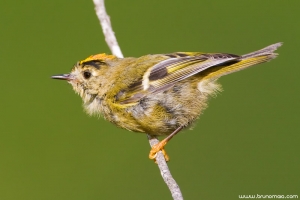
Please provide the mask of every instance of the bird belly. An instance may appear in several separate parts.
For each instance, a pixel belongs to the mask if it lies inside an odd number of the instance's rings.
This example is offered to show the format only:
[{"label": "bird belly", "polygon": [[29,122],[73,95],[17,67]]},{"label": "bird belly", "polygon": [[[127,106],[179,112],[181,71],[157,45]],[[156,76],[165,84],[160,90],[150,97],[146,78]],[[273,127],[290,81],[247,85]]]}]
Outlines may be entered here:
[{"label": "bird belly", "polygon": [[208,88],[216,88],[219,86],[213,82],[208,83],[202,83],[197,80],[193,80],[189,79],[189,80],[179,82],[169,89],[165,91],[156,94],[148,95],[140,100],[137,105],[127,108],[127,110],[139,125],[139,129],[151,135],[169,135],[180,126],[187,127],[193,123],[207,106],[208,97],[214,93]]}]

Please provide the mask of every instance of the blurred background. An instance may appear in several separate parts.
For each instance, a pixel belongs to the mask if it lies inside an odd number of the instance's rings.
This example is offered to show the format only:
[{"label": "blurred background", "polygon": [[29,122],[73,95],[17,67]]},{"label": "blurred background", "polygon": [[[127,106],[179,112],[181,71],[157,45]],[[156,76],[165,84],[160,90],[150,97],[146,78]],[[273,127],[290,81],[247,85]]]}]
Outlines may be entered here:
[{"label": "blurred background", "polygon": [[[181,132],[166,147],[171,159],[169,166],[183,193],[185,199],[198,199],[217,200],[238,199],[238,195],[274,194],[281,195],[296,194],[300,196],[300,135],[299,120],[300,108],[299,81],[300,67],[298,63],[300,42],[299,38],[300,32],[299,24],[300,14],[298,1],[237,1],[233,0],[221,1],[182,1],[160,0],[144,1],[135,0],[121,1],[106,1],[106,7],[111,19],[113,27],[124,55],[136,57],[148,54],[184,51],[221,52],[239,54],[245,54],[277,42],[285,42],[277,52],[281,55],[273,61],[221,78],[224,91],[215,98],[211,99],[209,108],[203,114],[193,130]],[[70,85],[65,82],[50,79],[50,75],[68,72],[77,61],[98,53],[110,53],[103,36],[92,1],[80,0],[74,2],[57,0],[49,1],[42,0],[14,1],[2,0],[0,10],[1,105],[0,126],[0,200],[7,200],[126,199],[173,199],[160,175],[157,165],[148,159],[150,147],[144,134],[130,132],[117,128],[102,119],[87,116],[83,111],[80,97],[73,92]]]}]

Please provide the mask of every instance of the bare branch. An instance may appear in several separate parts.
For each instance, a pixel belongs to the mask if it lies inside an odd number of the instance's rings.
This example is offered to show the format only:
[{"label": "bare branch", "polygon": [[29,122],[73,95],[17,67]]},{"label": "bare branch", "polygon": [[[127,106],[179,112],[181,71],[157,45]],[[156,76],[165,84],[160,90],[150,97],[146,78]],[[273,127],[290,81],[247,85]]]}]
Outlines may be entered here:
[{"label": "bare branch", "polygon": [[[183,197],[180,189],[174,178],[172,176],[167,164],[164,156],[162,152],[160,150],[157,154],[156,159],[156,161],[160,170],[162,178],[167,185],[171,193],[174,200],[183,200]],[[159,143],[159,140],[155,137],[153,137],[147,134],[148,139],[151,146],[151,147]]]},{"label": "bare branch", "polygon": [[105,38],[106,43],[107,43],[113,55],[114,55],[120,58],[123,58],[123,55],[119,46],[116,38],[112,29],[111,23],[110,21],[110,17],[107,15],[104,3],[104,0],[93,0],[95,7],[96,13],[101,25]]},{"label": "bare branch", "polygon": [[[104,3],[104,0],[93,0],[95,7],[96,13],[100,22],[105,38],[106,42],[111,50],[112,54],[120,58],[123,58],[123,55],[119,46],[118,43],[111,26],[110,17],[107,15]],[[183,200],[182,194],[178,185],[172,176],[165,159],[163,154],[160,150],[157,154],[156,160],[161,173],[163,179],[167,185],[171,193],[174,200]],[[160,142],[159,141],[158,139],[147,134],[148,139],[151,146],[151,147],[156,144]]]}]

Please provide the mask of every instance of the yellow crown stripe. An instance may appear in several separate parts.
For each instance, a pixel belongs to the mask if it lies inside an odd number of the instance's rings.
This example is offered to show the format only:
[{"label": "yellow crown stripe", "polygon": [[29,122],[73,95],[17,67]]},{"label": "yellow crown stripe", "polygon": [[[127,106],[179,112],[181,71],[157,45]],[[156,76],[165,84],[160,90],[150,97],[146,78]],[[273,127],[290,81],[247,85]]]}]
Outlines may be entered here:
[{"label": "yellow crown stripe", "polygon": [[104,60],[116,58],[114,55],[108,55],[104,53],[102,54],[100,54],[92,55],[85,59],[79,62],[81,64],[91,61],[95,61],[98,60],[102,61]]}]

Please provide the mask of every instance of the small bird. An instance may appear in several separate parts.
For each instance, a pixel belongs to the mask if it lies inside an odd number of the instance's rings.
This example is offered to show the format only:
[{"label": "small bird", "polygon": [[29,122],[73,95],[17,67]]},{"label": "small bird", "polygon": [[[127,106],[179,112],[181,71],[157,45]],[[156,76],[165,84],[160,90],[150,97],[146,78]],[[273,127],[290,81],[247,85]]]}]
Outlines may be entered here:
[{"label": "small bird", "polygon": [[132,131],[146,133],[153,136],[159,136],[166,135],[167,137],[151,149],[149,158],[155,160],[157,152],[162,150],[168,162],[169,158],[163,148],[171,138],[183,129],[191,126],[207,106],[208,97],[214,96],[223,89],[216,81],[220,77],[249,67],[258,64],[273,60],[277,55],[274,51],[283,44],[277,43],[257,51],[240,56],[235,54],[219,53],[181,52],[162,54],[147,55],[137,58],[130,57],[126,58],[118,58],[112,55],[101,54],[93,55],[81,61],[77,62],[69,74],[52,75],[53,79],[65,80],[72,85],[75,92],[79,94],[83,100],[83,106],[87,113],[91,115],[100,115],[117,126]]}]

